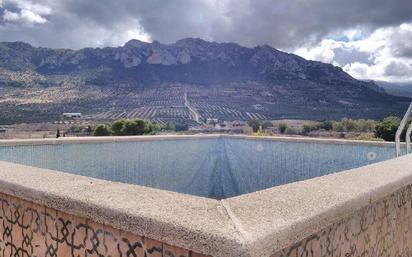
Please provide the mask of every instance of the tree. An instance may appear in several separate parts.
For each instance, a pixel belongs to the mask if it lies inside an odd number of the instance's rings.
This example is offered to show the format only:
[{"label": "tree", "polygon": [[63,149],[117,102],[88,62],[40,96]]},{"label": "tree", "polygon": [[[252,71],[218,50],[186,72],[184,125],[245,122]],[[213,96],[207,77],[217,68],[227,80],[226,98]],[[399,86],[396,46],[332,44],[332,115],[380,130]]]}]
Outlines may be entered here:
[{"label": "tree", "polygon": [[394,141],[396,132],[400,124],[400,120],[398,117],[392,116],[388,116],[390,117],[385,118],[382,122],[378,123],[375,129],[375,135],[376,137],[384,139],[386,141]]},{"label": "tree", "polygon": [[260,126],[260,122],[257,120],[250,120],[248,123],[248,125],[254,130],[252,131],[256,133],[258,130]]},{"label": "tree", "polygon": [[113,135],[119,136],[123,135],[123,129],[125,125],[126,120],[118,120],[114,122],[111,126],[111,128]]},{"label": "tree", "polygon": [[318,126],[314,124],[303,124],[302,129],[302,134],[305,135],[309,134],[312,131],[314,131],[318,129]]},{"label": "tree", "polygon": [[355,131],[357,127],[357,125],[355,121],[351,119],[345,118],[344,117],[341,121],[344,131],[347,132]]},{"label": "tree", "polygon": [[57,129],[56,136],[56,138],[60,138],[60,131],[61,130]]},{"label": "tree", "polygon": [[285,123],[280,123],[278,126],[280,133],[284,134],[286,131],[288,127],[289,126]]},{"label": "tree", "polygon": [[320,129],[324,129],[324,130],[328,131],[332,130],[333,126],[333,122],[331,121],[323,121],[319,126]]},{"label": "tree", "polygon": [[123,135],[143,135],[145,131],[145,127],[146,125],[144,121],[142,120],[129,120],[125,121],[122,131]]},{"label": "tree", "polygon": [[145,134],[146,124],[146,122],[142,120],[137,120],[135,121],[137,125],[136,130],[137,134],[136,132],[136,135],[141,135]]},{"label": "tree", "polygon": [[110,127],[104,124],[100,124],[96,126],[93,132],[93,136],[107,136],[111,135],[111,132]]},{"label": "tree", "polygon": [[157,123],[146,122],[145,129],[144,133],[147,134],[151,134],[151,135],[155,134],[161,130],[162,129],[160,125],[156,124]]}]

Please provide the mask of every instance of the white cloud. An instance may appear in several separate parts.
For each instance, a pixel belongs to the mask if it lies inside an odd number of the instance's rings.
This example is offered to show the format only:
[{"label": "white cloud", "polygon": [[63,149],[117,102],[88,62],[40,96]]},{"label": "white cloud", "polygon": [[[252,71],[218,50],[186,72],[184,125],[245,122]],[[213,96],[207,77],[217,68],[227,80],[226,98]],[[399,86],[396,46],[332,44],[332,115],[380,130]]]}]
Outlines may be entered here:
[{"label": "white cloud", "polygon": [[47,22],[47,20],[41,16],[29,10],[24,9],[19,12],[20,13],[12,12],[6,10],[4,13],[3,19],[7,22],[21,23],[30,24],[42,24],[46,22]]},{"label": "white cloud", "polygon": [[11,11],[5,10],[3,18],[6,21],[15,21],[19,20],[20,16],[19,13],[9,12]]},{"label": "white cloud", "polygon": [[139,27],[129,30],[126,32],[127,38],[127,40],[134,39],[136,39],[145,42],[151,42],[152,40],[150,35],[144,31],[144,30],[140,25]]},{"label": "white cloud", "polygon": [[295,51],[295,54],[299,55],[305,58],[306,59],[319,61],[327,63],[332,63],[334,60],[335,55],[334,51],[333,51],[335,47],[334,46],[335,41],[329,40],[323,40],[319,45],[312,48],[300,48]]},{"label": "white cloud", "polygon": [[341,67],[352,76],[359,79],[376,80],[391,82],[412,82],[412,23],[406,23],[396,26],[381,28],[376,30],[366,37],[362,35],[361,31],[356,30],[342,34],[350,41],[339,41],[339,39],[332,39],[322,40],[319,44],[312,47],[303,47],[296,50],[295,53],[307,59],[315,60],[332,63]]},{"label": "white cloud", "polygon": [[22,0],[5,0],[5,3],[14,4],[18,10],[11,11],[6,9],[3,16],[4,21],[12,23],[16,23],[29,25],[36,24],[43,24],[47,22],[46,16],[51,14],[51,9],[47,6],[34,3],[30,1]]},{"label": "white cloud", "polygon": [[46,22],[47,20],[38,14],[35,13],[29,10],[23,9],[20,14],[22,20],[29,23],[35,23],[42,24]]}]

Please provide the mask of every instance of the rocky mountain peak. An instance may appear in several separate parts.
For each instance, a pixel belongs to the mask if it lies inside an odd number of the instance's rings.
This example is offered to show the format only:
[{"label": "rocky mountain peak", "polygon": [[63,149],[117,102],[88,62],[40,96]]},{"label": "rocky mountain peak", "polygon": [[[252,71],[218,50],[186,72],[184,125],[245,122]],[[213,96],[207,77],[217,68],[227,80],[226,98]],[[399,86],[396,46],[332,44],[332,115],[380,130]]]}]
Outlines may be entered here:
[{"label": "rocky mountain peak", "polygon": [[132,39],[130,40],[124,44],[124,47],[129,48],[138,48],[146,46],[150,44],[151,43],[149,43],[135,39]]}]

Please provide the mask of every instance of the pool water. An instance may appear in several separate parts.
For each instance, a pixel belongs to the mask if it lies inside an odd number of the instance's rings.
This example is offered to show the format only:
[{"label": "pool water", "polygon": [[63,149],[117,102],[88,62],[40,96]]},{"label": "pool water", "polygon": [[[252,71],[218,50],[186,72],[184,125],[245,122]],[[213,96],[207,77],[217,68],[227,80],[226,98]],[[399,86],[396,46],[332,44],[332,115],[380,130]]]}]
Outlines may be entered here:
[{"label": "pool water", "polygon": [[123,142],[42,145],[14,146],[0,147],[0,160],[55,170],[102,179],[146,186],[199,196],[221,199],[257,191],[275,186],[316,177],[389,159],[394,158],[394,148],[385,146],[377,146],[366,144],[344,144],[288,142],[261,139],[227,138],[216,138],[184,139]]}]

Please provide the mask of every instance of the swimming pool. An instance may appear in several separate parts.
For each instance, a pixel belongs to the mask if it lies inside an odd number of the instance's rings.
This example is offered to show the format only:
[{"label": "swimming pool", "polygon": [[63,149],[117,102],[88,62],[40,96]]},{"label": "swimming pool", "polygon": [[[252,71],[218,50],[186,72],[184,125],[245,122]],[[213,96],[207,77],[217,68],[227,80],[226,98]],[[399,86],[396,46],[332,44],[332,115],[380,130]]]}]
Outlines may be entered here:
[{"label": "swimming pool", "polygon": [[5,256],[82,257],[96,256],[199,257],[226,257],[367,256],[412,256],[412,154],[395,158],[395,143],[303,138],[260,137],[220,135],[104,137],[0,141],[0,249]]},{"label": "swimming pool", "polygon": [[171,138],[164,140],[152,140],[108,142],[90,142],[74,144],[39,144],[4,146],[0,147],[0,160],[107,180],[139,185],[210,198],[222,199],[307,179],[362,166],[394,158],[393,146],[382,143],[361,144],[349,141],[339,141],[305,140],[289,138],[271,138],[224,136],[205,136],[197,138]]}]

